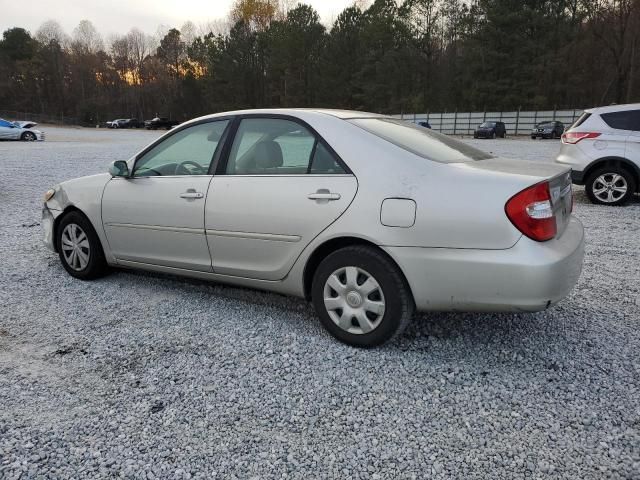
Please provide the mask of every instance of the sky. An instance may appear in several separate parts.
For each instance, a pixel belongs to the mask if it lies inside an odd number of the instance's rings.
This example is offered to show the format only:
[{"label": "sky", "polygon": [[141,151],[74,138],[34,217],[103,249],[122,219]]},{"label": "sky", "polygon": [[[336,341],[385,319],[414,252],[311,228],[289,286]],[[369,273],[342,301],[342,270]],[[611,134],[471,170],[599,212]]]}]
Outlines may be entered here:
[{"label": "sky", "polygon": [[[89,19],[103,36],[125,33],[134,26],[148,33],[155,33],[160,24],[180,28],[188,19],[198,26],[212,20],[226,18],[234,0],[33,0],[25,7],[25,1],[9,0],[0,0],[0,32],[12,27],[20,26],[34,33],[44,21],[52,19],[57,20],[69,35],[82,19]],[[330,24],[344,8],[352,4],[354,0],[303,0],[313,6],[321,15],[323,23]]]}]

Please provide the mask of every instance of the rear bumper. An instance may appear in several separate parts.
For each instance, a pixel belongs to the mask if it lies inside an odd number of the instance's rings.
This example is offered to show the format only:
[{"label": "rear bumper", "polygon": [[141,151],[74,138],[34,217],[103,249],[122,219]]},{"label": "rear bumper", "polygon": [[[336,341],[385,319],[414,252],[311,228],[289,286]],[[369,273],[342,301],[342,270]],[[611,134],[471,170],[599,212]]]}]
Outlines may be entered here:
[{"label": "rear bumper", "polygon": [[573,218],[560,238],[542,243],[523,237],[509,250],[487,250],[399,247],[383,247],[396,261],[404,272],[414,296],[419,311],[540,311],[565,298],[575,285],[581,273],[584,254],[584,229],[579,220]]}]

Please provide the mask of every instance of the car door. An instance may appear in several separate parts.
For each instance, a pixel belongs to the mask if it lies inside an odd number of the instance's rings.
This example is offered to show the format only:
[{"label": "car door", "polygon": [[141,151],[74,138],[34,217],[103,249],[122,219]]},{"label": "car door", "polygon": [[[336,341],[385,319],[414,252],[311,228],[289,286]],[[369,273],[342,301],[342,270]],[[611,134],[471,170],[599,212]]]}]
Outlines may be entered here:
[{"label": "car door", "polygon": [[126,261],[202,271],[211,271],[211,259],[204,228],[204,212],[207,191],[212,178],[210,168],[229,123],[228,119],[200,123],[177,131],[167,136],[142,153],[136,160],[130,178],[117,177],[108,182],[103,195],[102,206],[103,223],[109,245],[116,259]]},{"label": "car door", "polygon": [[234,138],[216,175],[210,184],[205,212],[205,224],[215,273],[266,280],[279,280],[285,277],[304,248],[347,209],[357,192],[357,180],[335,153],[309,126],[292,117],[274,116],[245,116],[236,121]]},{"label": "car door", "polygon": [[12,139],[16,139],[16,133],[19,129],[15,127],[12,123],[7,121],[3,119],[0,119],[0,139],[5,140]]},{"label": "car door", "polygon": [[629,116],[628,125],[630,132],[627,138],[625,148],[625,157],[635,163],[640,169],[640,110],[633,110],[628,112]]}]

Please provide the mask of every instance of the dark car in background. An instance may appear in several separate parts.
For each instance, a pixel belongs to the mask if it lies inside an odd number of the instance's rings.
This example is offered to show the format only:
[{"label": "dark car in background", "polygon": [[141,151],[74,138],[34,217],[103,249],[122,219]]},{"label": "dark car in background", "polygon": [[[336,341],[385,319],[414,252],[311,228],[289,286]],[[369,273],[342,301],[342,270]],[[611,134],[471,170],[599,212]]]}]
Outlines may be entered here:
[{"label": "dark car in background", "polygon": [[166,129],[168,130],[175,126],[179,124],[180,122],[173,120],[171,120],[165,117],[156,117],[151,120],[146,120],[144,123],[145,128],[151,130],[162,129]]},{"label": "dark car in background", "polygon": [[485,121],[475,129],[474,134],[474,138],[490,138],[494,139],[498,137],[502,138],[506,138],[506,127],[504,123],[499,121]]},{"label": "dark car in background", "polygon": [[532,130],[531,135],[532,140],[533,139],[539,138],[544,139],[557,139],[561,137],[565,130],[565,127],[563,123],[558,121],[548,121],[537,124]]},{"label": "dark car in background", "polygon": [[420,121],[419,120],[418,125],[423,127],[426,128],[430,129],[432,128],[428,121]]}]

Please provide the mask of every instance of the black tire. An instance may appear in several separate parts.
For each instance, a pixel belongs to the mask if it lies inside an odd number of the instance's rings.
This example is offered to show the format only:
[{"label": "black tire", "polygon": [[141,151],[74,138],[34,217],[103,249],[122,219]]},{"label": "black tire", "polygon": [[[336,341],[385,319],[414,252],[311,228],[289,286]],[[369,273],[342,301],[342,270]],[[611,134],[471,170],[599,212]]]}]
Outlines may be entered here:
[{"label": "black tire", "polygon": [[[103,276],[108,273],[108,267],[100,241],[93,227],[88,219],[81,213],[77,211],[73,211],[64,215],[57,227],[56,232],[56,246],[62,265],[69,274],[74,277],[83,280],[92,280]],[[88,243],[88,248],[81,247],[83,252],[88,256],[88,261],[84,268],[75,268],[71,266],[65,255],[63,248],[63,237],[66,228],[71,225],[79,227],[86,236]]]},{"label": "black tire", "polygon": [[[636,182],[632,174],[627,170],[618,166],[612,166],[610,167],[602,167],[589,174],[585,183],[585,189],[587,196],[592,203],[597,204],[613,206],[619,206],[625,204],[634,194],[636,190]],[[614,201],[603,201],[594,190],[598,190],[597,186],[601,187],[603,186],[598,179],[603,176],[606,180],[609,176],[613,177],[613,175],[618,175],[624,179],[624,182],[620,181],[616,182],[616,185],[621,186],[626,182],[627,191],[617,198],[613,192],[614,197]]]},{"label": "black tire", "polygon": [[[329,333],[342,342],[355,347],[369,348],[381,345],[395,337],[403,331],[415,313],[415,304],[409,288],[401,272],[395,263],[380,251],[368,246],[350,246],[333,252],[322,261],[314,274],[312,286],[312,302],[322,324]],[[384,300],[384,313],[373,321],[376,327],[365,333],[352,333],[339,326],[331,317],[324,302],[325,285],[333,274],[343,268],[355,267],[371,277],[380,287],[360,299],[364,302],[368,300],[375,301]],[[354,316],[349,319],[352,328],[359,329],[360,324]],[[357,275],[355,283],[359,286],[364,286]],[[338,315],[338,309],[332,313]],[[345,314],[342,309],[340,315]]]},{"label": "black tire", "polygon": [[536,140],[536,136],[531,136],[531,138],[532,140]]},{"label": "black tire", "polygon": [[496,139],[496,135],[495,130],[493,133],[492,131],[491,138],[492,139]]},{"label": "black tire", "polygon": [[21,139],[23,141],[33,141],[37,140],[37,139],[36,135],[32,132],[24,132],[23,134],[22,132]]}]

